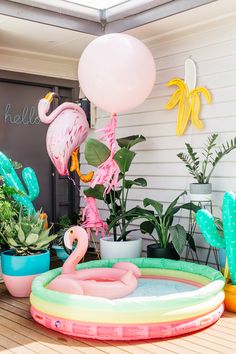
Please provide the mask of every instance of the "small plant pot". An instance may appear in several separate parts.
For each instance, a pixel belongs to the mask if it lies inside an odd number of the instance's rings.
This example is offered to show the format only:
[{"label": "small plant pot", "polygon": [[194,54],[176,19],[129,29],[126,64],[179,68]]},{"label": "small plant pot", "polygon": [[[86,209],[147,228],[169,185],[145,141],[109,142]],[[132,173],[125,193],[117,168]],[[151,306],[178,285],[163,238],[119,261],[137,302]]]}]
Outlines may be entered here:
[{"label": "small plant pot", "polygon": [[168,259],[179,260],[180,258],[179,254],[177,252],[172,244],[171,244],[166,248],[162,248],[159,243],[155,243],[147,246],[147,257],[150,258],[164,258]]},{"label": "small plant pot", "polygon": [[192,183],[190,185],[190,197],[191,201],[193,201],[198,202],[196,201],[202,202],[206,201],[205,202],[213,200],[212,199],[212,184],[210,183],[206,184]]},{"label": "small plant pot", "polygon": [[3,278],[6,286],[11,295],[17,297],[27,297],[30,295],[32,282],[35,277],[49,270],[50,260],[50,252],[47,250],[40,251],[39,253],[33,255],[23,256],[17,256],[15,250],[11,249],[1,253],[2,263],[2,268]]},{"label": "small plant pot", "polygon": [[53,245],[52,248],[55,252],[58,259],[59,259],[63,262],[65,262],[65,261],[69,256],[69,255],[65,250],[63,246],[59,245]]},{"label": "small plant pot", "polygon": [[228,311],[232,312],[236,312],[236,285],[230,284],[232,283],[227,283],[224,288],[225,294],[225,302],[224,300],[225,305],[225,309]]},{"label": "small plant pot", "polygon": [[140,237],[134,237],[134,236],[126,241],[116,241],[116,243],[113,239],[113,236],[107,236],[109,237],[104,237],[100,239],[100,253],[101,259],[125,258],[138,258],[141,256],[142,248],[142,238]]}]

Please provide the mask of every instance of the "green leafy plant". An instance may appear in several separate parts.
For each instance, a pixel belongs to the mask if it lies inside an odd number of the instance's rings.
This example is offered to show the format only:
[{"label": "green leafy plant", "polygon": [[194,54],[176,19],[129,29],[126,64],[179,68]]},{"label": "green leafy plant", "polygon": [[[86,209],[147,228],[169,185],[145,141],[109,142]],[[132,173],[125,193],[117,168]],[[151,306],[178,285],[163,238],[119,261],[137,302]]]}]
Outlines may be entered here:
[{"label": "green leafy plant", "polygon": [[[109,217],[106,219],[110,230],[113,230],[114,241],[127,241],[127,235],[132,231],[128,231],[125,229],[126,221],[126,216],[128,212],[127,207],[127,202],[130,189],[134,186],[145,187],[148,185],[144,178],[128,179],[127,175],[133,160],[136,155],[136,152],[131,150],[133,146],[146,140],[142,135],[135,135],[117,139],[118,146],[121,147],[115,153],[114,158],[120,170],[119,177],[119,186],[116,190],[112,189],[109,194],[104,194],[104,185],[96,185],[93,189],[89,188],[84,191],[84,194],[88,197],[92,197],[104,201],[109,211]],[[90,139],[86,142],[85,153],[85,158],[90,165],[97,167],[107,160],[110,155],[110,151],[108,147],[97,139]]]},{"label": "green leafy plant", "polygon": [[65,232],[72,226],[75,225],[81,225],[82,223],[82,215],[75,212],[71,215],[70,216],[64,215],[60,216],[57,223],[56,222],[57,237],[54,242],[54,243],[58,245],[63,246],[63,241]]},{"label": "green leafy plant", "polygon": [[200,163],[200,158],[189,143],[186,143],[187,153],[182,153],[176,154],[185,164],[189,172],[197,182],[201,184],[205,184],[209,183],[210,179],[215,168],[218,163],[225,155],[229,153],[236,148],[236,137],[229,142],[227,141],[219,147],[215,149],[216,145],[216,141],[218,137],[218,134],[213,134],[207,138],[207,143],[206,143],[202,153],[203,159]]},{"label": "green leafy plant", "polygon": [[13,218],[10,222],[3,222],[3,238],[6,244],[11,248],[15,249],[17,255],[29,255],[44,249],[47,249],[52,241],[58,236],[54,235],[49,236],[51,228],[45,230],[45,222],[47,221],[41,219],[39,210],[35,215],[29,215],[25,216],[21,211],[19,214],[18,220],[16,222]]},{"label": "green leafy plant", "polygon": [[[145,219],[140,225],[141,232],[145,234],[149,234],[155,242],[159,244],[161,248],[168,248],[172,243],[178,254],[182,253],[187,240],[189,243],[190,247],[194,249],[195,245],[192,236],[185,231],[184,227],[179,224],[173,225],[174,219],[174,215],[182,209],[190,210],[196,212],[201,208],[191,202],[179,205],[177,205],[179,198],[187,193],[184,190],[167,208],[164,212],[163,208],[163,204],[152,199],[146,198],[144,199],[143,204],[145,208],[136,207],[125,213],[124,218],[125,218],[124,233],[126,233],[131,223],[132,223],[138,219]],[[122,216],[122,215],[115,218],[111,223],[109,227],[110,229]],[[152,210],[145,209],[150,206]]]}]

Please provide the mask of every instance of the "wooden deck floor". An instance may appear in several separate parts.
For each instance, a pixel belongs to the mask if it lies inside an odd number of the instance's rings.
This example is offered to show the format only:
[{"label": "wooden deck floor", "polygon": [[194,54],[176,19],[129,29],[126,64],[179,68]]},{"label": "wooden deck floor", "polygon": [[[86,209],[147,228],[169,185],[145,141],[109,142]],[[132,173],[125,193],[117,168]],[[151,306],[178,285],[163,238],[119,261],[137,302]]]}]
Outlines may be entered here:
[{"label": "wooden deck floor", "polygon": [[29,303],[28,299],[14,298],[9,295],[2,283],[0,286],[0,351],[3,353],[13,353],[22,354],[37,353],[48,354],[55,353],[72,354],[76,353],[87,354],[146,354],[150,353],[155,354],[215,354],[219,353],[226,354],[236,354],[236,314],[229,313],[225,313],[221,319],[214,325],[200,332],[178,338],[163,340],[155,340],[124,342],[102,341],[70,338],[47,329],[34,322],[31,317],[29,311]]}]

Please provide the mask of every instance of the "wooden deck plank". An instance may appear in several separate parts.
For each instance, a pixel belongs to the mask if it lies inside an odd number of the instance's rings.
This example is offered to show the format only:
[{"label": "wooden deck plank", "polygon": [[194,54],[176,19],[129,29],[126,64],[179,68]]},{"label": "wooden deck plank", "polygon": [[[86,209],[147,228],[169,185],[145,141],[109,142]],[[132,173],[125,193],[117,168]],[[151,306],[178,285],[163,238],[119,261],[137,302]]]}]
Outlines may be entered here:
[{"label": "wooden deck plank", "polygon": [[[89,344],[92,346],[100,349],[103,350],[104,353],[111,354],[125,354],[129,353],[127,351],[117,347],[111,345],[103,341],[95,340],[90,341],[85,339],[81,339],[83,338],[79,339],[81,343]],[[88,351],[88,354],[90,354],[90,351]]]},{"label": "wooden deck plank", "polygon": [[188,349],[186,349],[180,346],[176,343],[172,343],[171,340],[165,340],[161,341],[156,344],[157,351],[158,353],[159,347],[169,350],[170,353],[181,354],[193,354],[195,353]]},{"label": "wooden deck plank", "polygon": [[[174,343],[183,348],[184,348],[185,351],[189,351],[193,354],[198,354],[200,353],[199,349],[200,350],[198,345],[191,344],[191,349],[188,342],[187,343],[183,337],[178,337],[176,338],[171,338],[170,341],[172,343]],[[213,354],[211,353],[204,353],[207,354]]]},{"label": "wooden deck plank", "polygon": [[27,353],[28,352],[27,348],[31,351],[37,353],[44,353],[51,354],[55,352],[51,350],[46,346],[45,346],[40,343],[33,341],[32,340],[32,339],[25,335],[10,329],[10,328],[3,325],[0,325],[0,333],[4,336],[13,340],[24,347]]},{"label": "wooden deck plank", "polygon": [[233,335],[233,330],[231,333],[228,331],[226,331],[218,330],[214,328],[210,328],[209,330],[208,328],[207,334],[208,334],[215,337],[221,337],[228,342],[233,343],[236,349],[236,341],[235,330]]},{"label": "wooden deck plank", "polygon": [[224,352],[222,352],[222,345],[219,345],[220,343],[210,341],[206,339],[207,338],[203,336],[198,337],[197,335],[194,335],[188,338],[185,340],[189,342],[190,349],[191,348],[191,344],[193,343],[197,344],[204,354],[206,353],[211,354],[215,353],[216,354],[218,353],[223,354],[223,353],[226,354],[230,348],[223,346],[224,350]]},{"label": "wooden deck plank", "polygon": [[155,343],[159,343],[159,341],[151,340],[150,341],[146,341],[134,342],[136,343],[135,345],[136,347],[144,349],[147,353],[156,354],[173,354],[173,352],[169,350],[159,347],[161,346],[155,345]]},{"label": "wooden deck plank", "polygon": [[9,303],[8,304],[25,311],[29,312],[29,307],[30,309],[29,303],[27,304],[22,303],[16,300],[16,299],[9,296],[4,296],[4,298],[0,300],[5,303]]},{"label": "wooden deck plank", "polygon": [[236,314],[226,313],[223,316],[216,324],[202,331],[184,336],[161,340],[156,340],[134,341],[129,342],[121,341],[107,341],[92,340],[80,338],[72,338],[46,328],[33,321],[29,312],[29,299],[23,298],[19,299],[11,297],[6,291],[4,286],[0,283],[0,349],[1,353],[9,353],[24,354],[35,353],[50,354],[54,353],[69,354],[172,354],[236,354]]},{"label": "wooden deck plank", "polygon": [[[89,345],[82,343],[78,340],[69,337],[51,330],[47,329],[44,327],[31,320],[24,319],[17,315],[10,314],[10,320],[17,326],[21,325],[23,331],[32,330],[30,335],[37,341],[39,341],[44,344],[53,349],[56,349],[56,351],[64,354],[65,352],[69,354],[77,353],[88,354],[86,353],[93,354],[104,354],[104,352],[96,348],[93,350]],[[7,311],[0,309],[0,318],[2,317],[4,322],[9,318]],[[9,325],[8,321],[6,325]]]},{"label": "wooden deck plank", "polygon": [[[48,345],[44,338],[39,338],[40,336],[35,332],[34,331],[10,321],[9,320],[0,318],[0,333],[3,326],[7,329],[7,332],[11,338],[14,338],[14,334],[16,334],[25,338],[26,338],[26,343],[33,343],[33,349],[38,353],[42,353],[46,352],[49,354],[55,353],[55,349],[57,352],[61,352],[57,350],[57,348],[58,344],[56,343],[52,346]],[[73,351],[73,354],[77,352]]]},{"label": "wooden deck plank", "polygon": [[195,335],[196,339],[200,339],[198,338],[205,340],[205,341],[209,346],[209,343],[213,343],[211,344],[215,345],[217,344],[218,346],[230,349],[234,349],[236,348],[235,343],[232,342],[224,339],[224,338],[218,336],[218,335],[211,334],[204,332],[199,335]]},{"label": "wooden deck plank", "polygon": [[[147,354],[151,352],[148,350],[139,346],[138,345],[139,342],[133,341],[128,342],[112,341],[107,341],[105,342],[111,346],[115,346],[126,351],[127,353],[132,354]],[[159,351],[158,352],[159,354]]]},{"label": "wooden deck plank", "polygon": [[4,346],[7,349],[14,353],[19,354],[29,354],[36,353],[35,351],[31,350],[30,350],[21,343],[19,343],[18,338],[15,337],[10,339],[8,336],[8,334],[4,335],[5,334],[1,333],[0,338],[0,345]]},{"label": "wooden deck plank", "polygon": [[6,302],[0,301],[0,308],[5,310],[9,311],[9,313],[17,314],[22,317],[28,319],[32,318],[31,317],[30,313],[26,311],[22,310],[11,305]]}]

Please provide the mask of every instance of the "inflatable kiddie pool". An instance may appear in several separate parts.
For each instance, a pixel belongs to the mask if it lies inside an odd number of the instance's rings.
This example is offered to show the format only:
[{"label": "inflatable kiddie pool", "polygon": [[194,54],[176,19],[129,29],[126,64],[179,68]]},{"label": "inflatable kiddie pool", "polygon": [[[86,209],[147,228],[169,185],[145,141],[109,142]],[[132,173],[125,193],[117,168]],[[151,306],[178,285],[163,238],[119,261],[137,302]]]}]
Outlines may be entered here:
[{"label": "inflatable kiddie pool", "polygon": [[[211,325],[219,319],[223,312],[223,306],[224,294],[223,289],[225,282],[221,273],[209,267],[187,262],[159,259],[140,258],[127,260],[140,268],[142,276],[138,281],[138,287],[133,293],[123,298],[111,300],[99,297],[67,294],[47,289],[47,285],[57,276],[61,273],[61,268],[55,269],[41,275],[34,280],[30,299],[31,303],[31,312],[34,320],[48,328],[69,335],[90,338],[116,340],[136,340],[152,338],[162,338],[180,335],[198,330]],[[123,259],[115,259],[89,262],[77,265],[76,269],[110,267],[118,261],[128,261]]]}]

